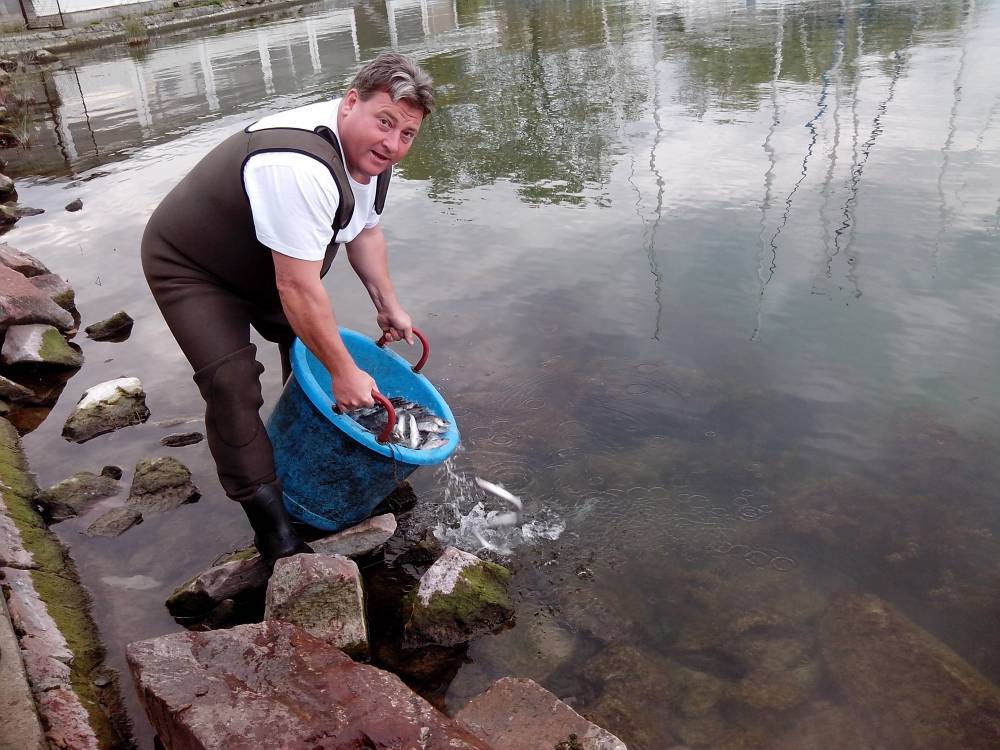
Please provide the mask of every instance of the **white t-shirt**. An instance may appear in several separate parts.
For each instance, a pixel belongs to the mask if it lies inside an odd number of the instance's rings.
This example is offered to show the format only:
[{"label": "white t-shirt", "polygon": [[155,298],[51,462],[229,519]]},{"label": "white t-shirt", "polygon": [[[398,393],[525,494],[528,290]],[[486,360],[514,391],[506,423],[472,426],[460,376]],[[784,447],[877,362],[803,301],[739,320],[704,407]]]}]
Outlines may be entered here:
[{"label": "white t-shirt", "polygon": [[[265,152],[251,157],[244,166],[243,180],[250,202],[257,240],[271,249],[287,256],[311,261],[322,260],[333,235],[333,224],[339,203],[339,194],[334,180],[328,168],[318,160],[304,154],[289,152]],[[250,131],[268,128],[285,127],[312,130],[321,125],[329,126],[338,136],[337,115],[340,99],[305,106],[267,116],[250,126]],[[337,242],[351,242],[362,230],[378,225],[379,217],[374,208],[377,181],[373,177],[366,186],[347,176],[355,199],[355,209],[349,225],[337,234]]]}]

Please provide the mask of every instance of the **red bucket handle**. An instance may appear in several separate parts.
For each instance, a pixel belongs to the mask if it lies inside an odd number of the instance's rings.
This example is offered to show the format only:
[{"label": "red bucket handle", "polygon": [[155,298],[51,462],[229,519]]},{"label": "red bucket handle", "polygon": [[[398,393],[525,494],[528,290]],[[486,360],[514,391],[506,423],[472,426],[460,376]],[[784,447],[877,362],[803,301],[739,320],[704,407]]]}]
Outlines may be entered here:
[{"label": "red bucket handle", "polygon": [[[385,409],[387,413],[387,422],[386,426],[380,434],[376,438],[379,443],[387,443],[390,439],[397,420],[396,412],[389,399],[378,393],[373,391],[372,394],[373,399]],[[344,412],[335,404],[333,408],[338,415]]]},{"label": "red bucket handle", "polygon": [[[425,336],[417,328],[412,328],[413,334],[418,338],[422,345],[422,354],[416,365],[412,366],[412,371],[416,373],[420,372],[426,362],[429,355],[429,345]],[[375,343],[381,348],[385,346],[386,342],[386,334],[384,331],[382,335]]]}]

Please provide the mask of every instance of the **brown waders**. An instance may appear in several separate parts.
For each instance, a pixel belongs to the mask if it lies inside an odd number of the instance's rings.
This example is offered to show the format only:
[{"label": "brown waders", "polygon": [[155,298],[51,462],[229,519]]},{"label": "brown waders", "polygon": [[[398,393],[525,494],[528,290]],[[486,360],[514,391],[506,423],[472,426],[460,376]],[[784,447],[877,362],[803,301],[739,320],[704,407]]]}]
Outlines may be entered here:
[{"label": "brown waders", "polygon": [[240,501],[256,533],[255,542],[265,562],[272,566],[276,558],[310,550],[298,537],[285,514],[270,441],[258,412],[263,403],[260,380],[264,368],[256,359],[256,348],[250,341],[250,327],[281,347],[283,379],[289,374],[288,352],[295,335],[282,311],[270,249],[258,242],[242,178],[243,165],[253,154],[270,151],[295,151],[315,158],[328,166],[341,193],[340,207],[321,273],[327,272],[336,253],[335,232],[349,222],[354,203],[334,135],[286,128],[237,133],[212,150],[166,197],[149,220],[142,241],[142,264],[150,289],[170,329],[194,371],[194,379],[206,403],[205,423],[208,442],[223,488],[230,498]]}]

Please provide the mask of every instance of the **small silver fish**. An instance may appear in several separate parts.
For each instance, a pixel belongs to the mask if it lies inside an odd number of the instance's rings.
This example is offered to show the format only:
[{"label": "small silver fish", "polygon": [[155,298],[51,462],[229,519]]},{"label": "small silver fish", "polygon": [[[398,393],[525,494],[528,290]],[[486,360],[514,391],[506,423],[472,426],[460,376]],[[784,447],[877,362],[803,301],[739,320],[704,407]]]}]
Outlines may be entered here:
[{"label": "small silver fish", "polygon": [[522,500],[499,485],[484,480],[479,477],[475,477],[475,481],[478,486],[485,491],[498,497],[506,501],[515,507],[519,511],[523,509],[523,504]]},{"label": "small silver fish", "polygon": [[411,449],[415,449],[420,445],[421,438],[417,423],[415,418],[412,414],[408,416],[407,422],[409,429],[408,444]]},{"label": "small silver fish", "polygon": [[472,531],[477,540],[482,546],[484,548],[490,551],[497,551],[498,549],[496,546],[484,538],[480,531],[477,529],[473,528]]},{"label": "small silver fish", "polygon": [[448,443],[448,440],[440,437],[433,436],[424,441],[420,446],[421,449],[426,450],[442,447]]}]

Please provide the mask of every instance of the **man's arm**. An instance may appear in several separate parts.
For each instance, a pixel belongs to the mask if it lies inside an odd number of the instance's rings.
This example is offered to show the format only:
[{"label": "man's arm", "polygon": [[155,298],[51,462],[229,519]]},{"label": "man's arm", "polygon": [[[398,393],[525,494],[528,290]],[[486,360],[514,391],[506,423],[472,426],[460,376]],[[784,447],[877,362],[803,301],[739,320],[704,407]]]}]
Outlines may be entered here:
[{"label": "man's arm", "polygon": [[366,288],[377,311],[377,321],[380,328],[386,335],[388,341],[404,340],[413,345],[412,323],[410,317],[402,308],[397,298],[388,270],[388,256],[385,239],[380,226],[376,226],[364,230],[352,241],[347,244],[347,254],[352,267]]},{"label": "man's arm", "polygon": [[320,279],[321,261],[307,261],[272,252],[277,286],[284,312],[295,333],[328,369],[332,378],[331,390],[338,407],[344,410],[350,410],[373,404],[372,392],[378,390],[374,379],[367,373],[357,367],[340,336],[330,301]]}]

